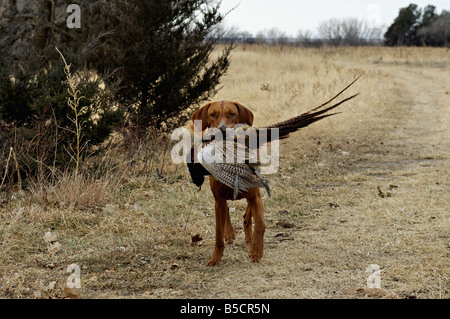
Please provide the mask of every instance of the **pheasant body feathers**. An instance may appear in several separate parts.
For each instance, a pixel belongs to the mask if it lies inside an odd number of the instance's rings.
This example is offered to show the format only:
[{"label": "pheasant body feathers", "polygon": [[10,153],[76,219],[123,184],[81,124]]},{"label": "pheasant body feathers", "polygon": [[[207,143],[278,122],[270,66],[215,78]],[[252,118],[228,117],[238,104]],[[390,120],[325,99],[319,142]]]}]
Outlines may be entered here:
[{"label": "pheasant body feathers", "polygon": [[[247,125],[237,125],[233,128],[229,128],[223,125],[217,129],[209,128],[204,137],[202,142],[198,147],[198,159],[202,166],[216,179],[234,190],[234,198],[236,198],[239,192],[245,192],[254,187],[265,187],[270,197],[270,189],[267,183],[259,173],[259,168],[260,164],[257,158],[257,149],[249,148],[249,136],[247,130],[251,127]],[[230,138],[226,135],[230,133],[234,134]],[[222,138],[217,138],[219,131]]]}]

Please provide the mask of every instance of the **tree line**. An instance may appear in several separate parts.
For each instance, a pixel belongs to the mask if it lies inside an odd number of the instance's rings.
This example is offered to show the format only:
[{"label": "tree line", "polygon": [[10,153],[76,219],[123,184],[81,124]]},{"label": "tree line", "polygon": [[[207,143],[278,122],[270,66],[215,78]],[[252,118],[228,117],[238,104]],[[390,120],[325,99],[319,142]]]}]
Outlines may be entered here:
[{"label": "tree line", "polygon": [[379,45],[382,43],[381,36],[382,33],[381,28],[370,26],[366,21],[355,18],[347,18],[345,19],[332,19],[320,23],[317,32],[319,36],[316,38],[310,30],[299,30],[295,37],[290,37],[284,32],[275,27],[268,30],[258,32],[254,35],[247,31],[240,31],[232,27],[226,31],[221,39],[221,43],[232,43],[230,42],[249,44],[271,45],[278,46],[287,46],[318,47],[326,45],[339,46],[350,46]]},{"label": "tree line", "polygon": [[400,9],[398,15],[384,34],[381,26],[373,26],[366,21],[357,18],[331,19],[321,22],[316,30],[317,35],[315,38],[310,30],[300,30],[295,37],[290,37],[284,32],[276,28],[265,31],[260,31],[253,35],[249,32],[237,30],[233,28],[227,31],[221,41],[226,43],[233,41],[249,44],[288,45],[310,47],[317,47],[325,45],[340,46],[384,45],[391,46],[439,46],[448,47],[450,39],[450,11],[444,10],[438,15],[435,6],[429,5],[422,9],[413,3],[408,6]]}]

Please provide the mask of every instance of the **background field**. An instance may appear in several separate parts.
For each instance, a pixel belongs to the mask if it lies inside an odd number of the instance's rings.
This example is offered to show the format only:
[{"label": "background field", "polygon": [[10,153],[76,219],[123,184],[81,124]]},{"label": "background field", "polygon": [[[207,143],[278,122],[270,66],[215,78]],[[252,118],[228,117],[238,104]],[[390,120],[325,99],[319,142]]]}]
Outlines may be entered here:
[{"label": "background field", "polygon": [[[115,152],[92,160],[115,165],[100,179],[78,178],[70,176],[52,185],[31,185],[32,192],[23,191],[2,196],[0,207],[0,296],[6,298],[64,298],[69,265],[75,263],[81,267],[81,288],[75,293],[85,298],[449,298],[450,198],[450,49],[412,48],[331,48],[311,49],[241,46],[234,50],[231,67],[215,100],[235,100],[250,108],[255,114],[255,126],[264,126],[296,115],[326,101],[360,74],[365,73],[348,94],[360,92],[360,96],[339,108],[343,113],[315,124],[281,142],[280,172],[267,177],[272,189],[272,199],[263,192],[266,219],[265,254],[260,264],[251,263],[244,242],[242,218],[245,208],[244,202],[231,203],[231,217],[237,231],[237,241],[226,247],[222,263],[218,267],[210,268],[205,265],[213,251],[215,222],[213,199],[207,183],[199,193],[190,181],[185,166],[170,163],[170,154],[156,138],[133,153]],[[366,283],[369,274],[365,271],[372,263],[381,267],[381,289],[368,289]],[[190,237],[198,234],[203,240],[193,245]],[[154,173],[158,167],[165,179]]]}]

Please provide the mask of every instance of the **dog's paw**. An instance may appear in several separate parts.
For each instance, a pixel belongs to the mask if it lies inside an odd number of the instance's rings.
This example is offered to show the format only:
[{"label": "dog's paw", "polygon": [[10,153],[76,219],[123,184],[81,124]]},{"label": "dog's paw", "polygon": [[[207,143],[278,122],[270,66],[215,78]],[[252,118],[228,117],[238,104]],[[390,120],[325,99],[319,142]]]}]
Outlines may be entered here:
[{"label": "dog's paw", "polygon": [[221,261],[223,254],[223,249],[215,249],[215,250],[210,260],[207,264],[207,266],[213,267],[219,264]]},{"label": "dog's paw", "polygon": [[234,241],[236,237],[236,235],[234,231],[234,229],[231,233],[231,231],[229,232],[225,232],[224,239],[227,244],[232,244]]},{"label": "dog's paw", "polygon": [[207,264],[207,266],[212,267],[217,266],[219,263],[220,265],[221,259],[222,258],[212,258]]},{"label": "dog's paw", "polygon": [[252,244],[249,253],[250,259],[251,257],[252,262],[259,263],[263,255],[263,246],[259,245],[256,245]]},{"label": "dog's paw", "polygon": [[262,257],[262,254],[254,254],[250,255],[250,257],[252,261],[252,262],[259,263]]}]

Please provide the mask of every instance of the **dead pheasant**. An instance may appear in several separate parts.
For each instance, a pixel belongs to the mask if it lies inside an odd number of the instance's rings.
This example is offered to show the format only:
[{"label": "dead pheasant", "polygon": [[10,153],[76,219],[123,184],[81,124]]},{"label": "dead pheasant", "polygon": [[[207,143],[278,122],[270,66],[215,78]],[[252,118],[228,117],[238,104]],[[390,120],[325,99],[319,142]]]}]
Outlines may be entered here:
[{"label": "dead pheasant", "polygon": [[[270,189],[266,181],[261,177],[259,169],[260,164],[257,158],[257,149],[249,147],[249,137],[256,135],[257,145],[261,146],[261,142],[271,140],[271,129],[278,129],[279,139],[287,138],[289,134],[320,120],[339,113],[324,114],[327,112],[356,97],[358,94],[353,95],[331,106],[327,106],[357,81],[362,76],[359,76],[344,89],[328,101],[313,109],[296,117],[269,126],[264,129],[256,129],[244,124],[238,124],[233,126],[232,145],[228,144],[225,137],[231,128],[221,125],[216,128],[208,128],[204,133],[201,143],[192,147],[191,152],[188,156],[187,161],[188,168],[194,184],[200,188],[204,181],[204,176],[211,175],[220,182],[226,185],[234,190],[235,200],[239,192],[244,192],[253,187],[265,187],[270,197]],[[216,139],[218,131],[223,138]],[[246,154],[239,159],[235,156],[240,154]],[[252,130],[250,134],[245,134],[250,127]],[[194,154],[198,154],[198,158],[194,161]],[[194,147],[198,149],[195,152]]]},{"label": "dead pheasant", "polygon": [[[270,189],[267,183],[262,177],[259,170],[260,165],[256,148],[249,147],[250,144],[249,139],[253,136],[256,145],[256,140],[258,131],[246,124],[237,124],[230,128],[223,124],[216,129],[210,127],[203,136],[202,143],[197,147],[198,157],[199,161],[204,168],[221,183],[226,185],[234,190],[234,199],[236,199],[239,192],[244,192],[251,188],[258,187],[264,187],[270,196]],[[220,130],[220,138],[216,138]],[[223,137],[229,138],[229,141],[224,139]],[[249,133],[249,129],[253,129]]]}]

